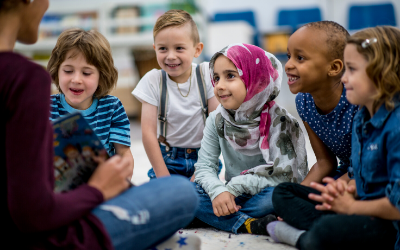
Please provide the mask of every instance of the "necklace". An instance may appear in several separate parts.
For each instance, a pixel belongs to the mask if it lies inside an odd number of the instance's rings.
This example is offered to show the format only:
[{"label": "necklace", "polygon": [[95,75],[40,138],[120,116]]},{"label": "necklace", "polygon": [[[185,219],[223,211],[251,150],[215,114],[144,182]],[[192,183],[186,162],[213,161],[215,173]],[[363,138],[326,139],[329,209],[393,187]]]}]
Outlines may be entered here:
[{"label": "necklace", "polygon": [[179,84],[177,83],[176,82],[178,90],[181,96],[183,97],[187,97],[189,95],[191,87],[191,81],[192,71],[191,69],[189,80],[190,82],[189,89],[186,95],[183,95],[179,87]]}]

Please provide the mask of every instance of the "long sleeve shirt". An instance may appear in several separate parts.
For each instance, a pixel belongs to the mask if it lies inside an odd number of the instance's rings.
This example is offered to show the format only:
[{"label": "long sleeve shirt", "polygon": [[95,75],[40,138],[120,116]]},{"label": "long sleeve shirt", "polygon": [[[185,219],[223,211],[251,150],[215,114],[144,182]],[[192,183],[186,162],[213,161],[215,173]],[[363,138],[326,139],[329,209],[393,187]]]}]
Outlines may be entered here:
[{"label": "long sleeve shirt", "polygon": [[3,120],[0,124],[0,157],[3,180],[3,186],[2,190],[4,195],[3,211],[6,211],[4,228],[6,229],[5,244],[16,249],[51,249],[55,248],[72,249],[112,249],[111,241],[102,224],[90,211],[104,201],[100,191],[85,184],[72,191],[58,194],[53,192],[54,182],[53,153],[53,129],[49,120],[50,100],[49,102],[51,80],[48,74],[42,67],[31,62],[19,55],[11,52],[1,52],[0,57],[0,109]]}]

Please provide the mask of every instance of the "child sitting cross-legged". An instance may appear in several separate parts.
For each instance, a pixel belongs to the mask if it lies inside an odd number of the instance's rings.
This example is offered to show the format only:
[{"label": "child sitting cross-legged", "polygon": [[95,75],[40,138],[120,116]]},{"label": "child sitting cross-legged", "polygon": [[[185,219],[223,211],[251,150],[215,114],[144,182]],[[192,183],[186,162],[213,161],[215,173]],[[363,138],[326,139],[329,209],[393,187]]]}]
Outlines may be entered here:
[{"label": "child sitting cross-legged", "polygon": [[[239,233],[267,234],[266,224],[276,219],[271,199],[273,188],[280,183],[289,181],[299,183],[303,180],[308,171],[305,147],[305,139],[297,121],[283,108],[273,101],[279,93],[282,77],[282,65],[273,55],[254,45],[242,44],[232,44],[215,54],[210,61],[210,67],[211,75],[214,86],[214,94],[221,103],[215,111],[211,113],[207,120],[198,160],[196,164],[195,180],[197,189],[200,196],[200,206],[196,218],[216,228],[230,232]],[[226,168],[225,176],[227,184],[218,179],[218,158],[222,152]]]},{"label": "child sitting cross-legged", "polygon": [[268,225],[268,231],[275,241],[289,244],[301,249],[400,249],[399,221],[400,217],[400,90],[400,72],[399,68],[400,56],[400,30],[394,27],[384,26],[362,30],[349,37],[344,53],[344,59],[346,70],[342,78],[346,91],[346,96],[349,102],[362,107],[354,118],[352,137],[351,166],[349,176],[353,179],[348,182],[341,179],[335,180],[329,177],[324,178],[325,185],[312,182],[309,187],[290,183],[284,183],[277,186],[273,194],[273,203],[276,213],[285,221],[273,222]]},{"label": "child sitting cross-legged", "polygon": [[350,33],[340,25],[332,21],[320,21],[306,24],[300,28],[290,36],[287,49],[288,60],[285,66],[285,71],[287,75],[289,90],[296,95],[296,105],[297,111],[303,122],[308,134],[317,161],[312,167],[302,184],[308,186],[312,181],[321,183],[324,177],[331,176],[336,179],[341,177],[347,179],[347,173],[350,162],[351,142],[351,131],[353,119],[359,107],[348,102],[346,98],[346,92],[341,79],[344,70],[343,55],[346,40]]}]

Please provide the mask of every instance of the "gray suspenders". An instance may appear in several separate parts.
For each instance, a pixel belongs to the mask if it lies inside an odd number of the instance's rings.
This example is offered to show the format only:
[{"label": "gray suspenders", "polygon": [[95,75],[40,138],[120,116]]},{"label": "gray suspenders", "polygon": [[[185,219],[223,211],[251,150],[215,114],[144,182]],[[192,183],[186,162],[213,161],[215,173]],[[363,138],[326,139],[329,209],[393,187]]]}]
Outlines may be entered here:
[{"label": "gray suspenders", "polygon": [[[160,126],[160,134],[158,138],[158,141],[166,145],[166,151],[169,151],[170,146],[166,140],[167,116],[168,91],[167,88],[167,75],[165,71],[161,69],[160,92],[160,98],[158,112],[158,118]],[[208,115],[208,102],[206,88],[202,73],[200,63],[196,68],[196,75],[199,94],[202,107],[202,112],[204,124]]]}]

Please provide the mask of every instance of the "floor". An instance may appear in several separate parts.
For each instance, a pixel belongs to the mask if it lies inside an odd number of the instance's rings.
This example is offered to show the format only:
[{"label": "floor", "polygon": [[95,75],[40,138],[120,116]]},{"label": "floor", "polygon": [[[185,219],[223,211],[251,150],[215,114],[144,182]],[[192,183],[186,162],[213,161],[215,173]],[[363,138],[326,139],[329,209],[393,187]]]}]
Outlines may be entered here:
[{"label": "floor", "polygon": [[[274,243],[270,237],[245,234],[236,235],[214,229],[190,229],[178,231],[179,233],[186,234],[196,234],[202,239],[202,250],[237,249],[243,250],[248,249],[289,250],[295,248],[282,244]],[[135,166],[132,181],[135,185],[139,185],[148,181],[147,172],[151,167],[142,143],[141,130],[140,123],[137,121],[131,121],[131,132],[132,144],[131,149],[135,162]],[[287,78],[284,73],[282,82],[281,91],[276,101],[282,106],[286,108],[290,114],[297,118],[306,138],[306,146],[308,158],[308,163],[309,169],[316,161],[314,154],[308,139],[308,136],[302,123],[297,113],[295,105],[295,96],[290,91],[287,84]],[[224,168],[223,168],[219,177],[224,181]],[[283,66],[286,62],[282,62]]]},{"label": "floor", "polygon": [[[287,250],[296,249],[286,245],[274,243],[271,237],[245,234],[236,235],[214,229],[203,228],[201,229],[188,229],[179,231],[179,233],[186,234],[196,234],[201,238],[202,244],[202,250],[213,250],[226,249],[233,250],[238,249],[242,250],[249,249]],[[131,149],[135,162],[135,166],[132,181],[135,185],[139,185],[148,181],[147,172],[151,167],[151,165],[148,159],[142,143],[140,123],[137,121],[131,121],[131,134],[132,142]],[[221,172],[220,179],[224,181],[224,168]],[[309,154],[313,154],[309,145],[307,145]]]}]

